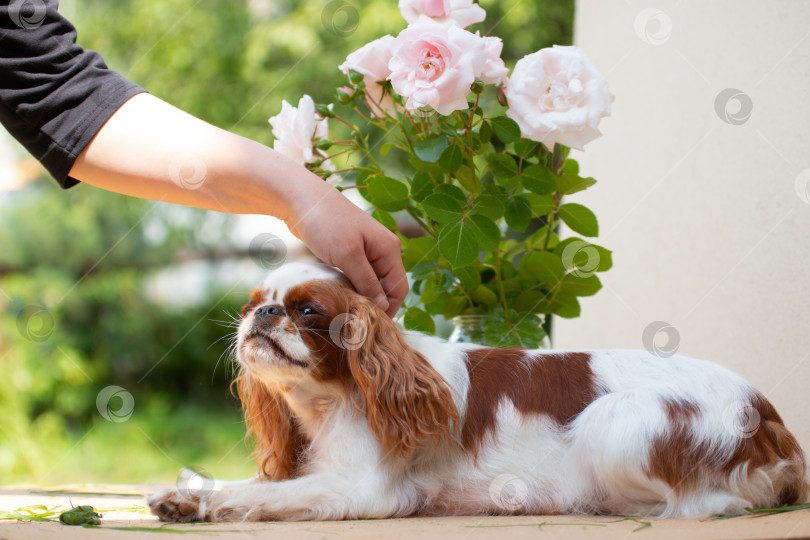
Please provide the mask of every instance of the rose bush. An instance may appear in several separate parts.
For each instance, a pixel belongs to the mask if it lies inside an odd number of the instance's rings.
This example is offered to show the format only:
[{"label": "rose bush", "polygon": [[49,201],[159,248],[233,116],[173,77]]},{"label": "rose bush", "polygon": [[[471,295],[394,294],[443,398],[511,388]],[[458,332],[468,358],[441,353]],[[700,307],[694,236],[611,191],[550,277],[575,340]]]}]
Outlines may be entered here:
[{"label": "rose bush", "polygon": [[[281,147],[299,155],[311,170],[332,182],[337,172],[347,179],[339,189],[356,189],[371,207],[373,217],[399,235],[395,213],[408,214],[422,232],[414,237],[400,236],[403,246],[403,262],[414,283],[402,309],[405,328],[435,332],[433,316],[492,315],[481,341],[487,345],[536,347],[545,339],[551,315],[574,318],[580,314],[579,298],[595,294],[602,286],[596,274],[612,267],[612,252],[585,239],[598,236],[598,219],[586,206],[568,201],[569,197],[594,185],[595,179],[580,174],[578,163],[569,157],[569,147],[580,148],[599,134],[598,121],[609,113],[612,98],[602,77],[579,48],[569,47],[546,48],[519,61],[511,77],[501,57],[502,40],[463,29],[471,20],[483,20],[483,14],[471,1],[401,1],[402,14],[412,23],[395,38],[387,35],[350,54],[340,68],[348,77],[348,85],[337,90],[338,100],[355,115],[340,114],[329,105],[299,106],[297,115],[310,115],[309,119],[294,117],[286,103],[278,134],[289,139]],[[328,117],[342,124],[350,136],[332,142],[319,125]],[[574,233],[563,240],[558,234],[562,222]],[[328,167],[333,159],[341,161],[338,171]]]}]

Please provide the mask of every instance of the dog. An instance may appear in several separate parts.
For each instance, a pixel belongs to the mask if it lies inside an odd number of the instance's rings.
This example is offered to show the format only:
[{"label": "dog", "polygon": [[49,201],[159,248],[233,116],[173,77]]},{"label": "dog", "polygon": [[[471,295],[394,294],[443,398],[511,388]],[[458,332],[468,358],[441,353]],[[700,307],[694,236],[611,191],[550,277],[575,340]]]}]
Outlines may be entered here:
[{"label": "dog", "polygon": [[249,432],[254,438],[259,474],[250,480],[218,483],[212,491],[169,489],[148,498],[151,511],[164,521],[329,520],[422,516],[587,513],[688,518],[741,514],[745,509],[799,503],[807,492],[806,465],[802,450],[769,401],[746,380],[718,364],[680,356],[663,359],[641,350],[537,350],[494,348],[452,342],[401,329],[368,299],[358,294],[341,272],[325,265],[294,263],[279,267],[254,291],[242,311],[235,343],[239,374],[236,383]]}]

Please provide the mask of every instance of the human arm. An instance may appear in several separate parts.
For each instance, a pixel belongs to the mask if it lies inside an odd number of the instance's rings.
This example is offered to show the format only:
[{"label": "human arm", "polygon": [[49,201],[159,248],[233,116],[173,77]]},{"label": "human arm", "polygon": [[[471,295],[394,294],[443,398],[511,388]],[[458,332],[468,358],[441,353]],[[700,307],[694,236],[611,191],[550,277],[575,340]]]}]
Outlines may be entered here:
[{"label": "human arm", "polygon": [[130,99],[113,115],[76,159],[69,173],[70,177],[101,188],[127,195],[234,214],[266,214],[282,219],[320,259],[343,270],[358,290],[392,316],[400,306],[408,289],[397,237],[321,179],[286,157],[263,145],[210,125],[148,94],[141,93]]},{"label": "human arm", "polygon": [[210,125],[151,96],[107,66],[99,54],[77,45],[75,27],[58,13],[57,0],[7,3],[0,0],[0,121],[64,188],[71,187],[80,180],[109,190],[134,196],[225,212],[266,214],[282,218],[321,260],[343,269],[359,291],[393,314],[408,291],[396,237],[315,175],[266,147]]}]

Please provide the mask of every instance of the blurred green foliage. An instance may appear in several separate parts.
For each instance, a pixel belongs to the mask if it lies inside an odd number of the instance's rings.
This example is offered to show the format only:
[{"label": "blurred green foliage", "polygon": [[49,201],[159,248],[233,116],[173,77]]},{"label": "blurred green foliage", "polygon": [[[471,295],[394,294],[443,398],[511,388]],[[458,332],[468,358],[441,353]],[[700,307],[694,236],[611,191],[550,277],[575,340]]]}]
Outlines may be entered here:
[{"label": "blurred green foliage", "polygon": [[[244,432],[236,402],[228,393],[230,374],[223,356],[231,330],[218,322],[238,310],[247,291],[206,290],[199,305],[174,309],[145,294],[146,283],[158,272],[176,262],[181,252],[211,253],[229,239],[230,221],[216,215],[130,199],[82,186],[63,192],[45,178],[20,191],[0,196],[0,366],[5,380],[0,386],[0,482],[123,482],[170,481],[181,464],[201,466],[220,478],[247,476],[253,471],[241,438]],[[351,51],[386,33],[396,34],[404,27],[395,0],[351,0],[337,4],[320,0],[74,0],[73,14],[81,45],[100,51],[109,64],[159,97],[215,125],[268,144],[273,144],[266,118],[279,112],[282,98],[293,102],[306,92],[318,102],[333,102],[331,91],[345,79],[336,68]],[[489,18],[471,29],[506,38],[503,56],[510,68],[521,56],[553,43],[570,44],[572,36],[573,0],[526,0],[511,2],[480,0]],[[111,422],[101,417],[95,400],[100,390],[112,384],[131,392],[136,407],[126,422]],[[109,406],[114,410],[122,406],[114,397]]]}]

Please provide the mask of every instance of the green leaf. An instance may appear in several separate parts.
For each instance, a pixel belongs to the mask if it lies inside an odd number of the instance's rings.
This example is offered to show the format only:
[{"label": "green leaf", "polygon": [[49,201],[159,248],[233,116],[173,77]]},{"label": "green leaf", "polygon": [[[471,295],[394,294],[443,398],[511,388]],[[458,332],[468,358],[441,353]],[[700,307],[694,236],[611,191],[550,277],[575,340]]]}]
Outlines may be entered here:
[{"label": "green leaf", "polygon": [[424,261],[435,261],[438,256],[437,240],[430,236],[415,238],[406,240],[402,256],[403,263],[405,267],[406,271],[410,271],[418,264]]},{"label": "green leaf", "polygon": [[445,306],[449,300],[451,300],[453,297],[449,292],[443,291],[436,294],[433,300],[425,303],[424,307],[426,312],[432,315],[441,315],[444,311]]},{"label": "green leaf", "polygon": [[586,189],[596,184],[596,179],[589,177],[583,178],[576,175],[564,174],[562,176],[556,177],[556,190],[565,195],[572,194]]},{"label": "green leaf", "polygon": [[435,334],[435,324],[431,316],[423,310],[416,307],[411,307],[404,313],[403,324],[407,330],[412,330],[431,334]]},{"label": "green leaf", "polygon": [[573,159],[567,159],[563,166],[563,172],[566,174],[575,175],[579,175],[579,165],[577,161]]},{"label": "green leaf", "polygon": [[553,193],[556,188],[554,173],[547,167],[539,165],[531,165],[522,171],[521,178],[521,183],[526,189],[534,193],[542,195]]},{"label": "green leaf", "polygon": [[5,519],[21,521],[53,521],[57,519],[58,510],[60,506],[55,506],[49,509],[46,505],[31,505],[20,507],[12,511],[0,511],[0,519]]},{"label": "green leaf", "polygon": [[[509,279],[504,279],[502,283],[503,288],[505,293],[508,293],[523,290],[523,284],[521,279],[515,278]],[[505,268],[507,263],[504,263],[504,268]],[[517,273],[517,270],[512,269]]]},{"label": "green leaf", "polygon": [[492,127],[491,123],[487,120],[483,120],[480,125],[478,132],[481,143],[486,143],[490,141],[492,133]]},{"label": "green leaf", "polygon": [[514,151],[520,158],[527,159],[537,156],[539,143],[525,138],[522,138],[514,143]]},{"label": "green leaf", "polygon": [[599,254],[599,263],[596,270],[597,272],[601,272],[606,271],[612,268],[613,264],[612,257],[612,251],[605,248],[601,246],[593,244]]},{"label": "green leaf", "polygon": [[[801,504],[789,506],[786,503],[778,507],[754,509],[745,506],[745,510],[750,513],[761,514],[767,514],[782,513],[791,512],[799,510],[810,509],[810,503]],[[646,521],[641,523],[647,523]],[[639,530],[638,528],[635,530]]]},{"label": "green leaf", "polygon": [[447,173],[453,173],[462,165],[462,151],[458,144],[452,144],[445,149],[441,154],[438,160],[438,162],[443,171]]},{"label": "green leaf", "polygon": [[577,296],[592,296],[602,288],[602,284],[596,275],[591,275],[583,278],[573,274],[566,274],[563,278],[560,284],[560,291],[564,293],[571,294]]},{"label": "green leaf", "polygon": [[88,524],[97,525],[101,524],[100,517],[101,517],[92,506],[76,506],[60,514],[59,519],[60,522],[66,525],[74,525],[72,526]]},{"label": "green leaf", "polygon": [[[372,179],[376,177],[376,175],[369,171],[364,170],[359,172],[355,180],[355,185],[360,186],[368,186],[368,182]],[[368,189],[359,189],[357,190],[363,198],[370,201]]]},{"label": "green leaf", "polygon": [[504,144],[508,144],[519,139],[521,135],[520,127],[515,121],[510,118],[504,116],[501,116],[490,119],[491,124],[495,134]]},{"label": "green leaf", "polygon": [[372,213],[372,217],[373,217],[379,222],[392,232],[396,233],[398,229],[396,221],[391,214],[385,211],[379,209],[375,209]]},{"label": "green leaf", "polygon": [[380,154],[385,157],[390,151],[394,145],[394,143],[390,142],[388,142],[383,145],[380,150]]},{"label": "green leaf", "polygon": [[446,268],[441,268],[429,279],[432,279],[437,289],[443,291],[448,289],[452,287],[455,283],[455,277],[451,271]]},{"label": "green leaf", "polygon": [[593,237],[598,235],[598,223],[596,217],[591,210],[582,205],[574,203],[568,203],[561,206],[559,210],[559,214],[564,223],[573,231],[587,237]]},{"label": "green leaf", "polygon": [[515,177],[518,172],[517,165],[511,155],[507,154],[498,154],[497,153],[487,155],[487,162],[491,171],[496,178],[501,179],[507,179]]},{"label": "green leaf", "polygon": [[507,224],[511,228],[521,232],[525,231],[532,217],[532,209],[529,202],[523,196],[515,196],[507,201],[505,213],[505,219]]},{"label": "green leaf", "polygon": [[473,210],[480,214],[493,220],[497,220],[504,215],[505,209],[503,202],[497,197],[493,195],[481,194],[473,201]]},{"label": "green leaf", "polygon": [[608,270],[612,267],[612,252],[601,246],[595,245],[577,237],[569,237],[560,242],[554,248],[554,252],[560,256],[564,265],[568,270],[575,269],[579,270],[580,275],[584,273],[602,272]]},{"label": "green leaf", "polygon": [[459,296],[451,296],[444,304],[442,314],[445,319],[451,319],[459,314],[468,307],[468,303],[465,297]]},{"label": "green leaf", "polygon": [[416,263],[411,270],[413,279],[418,280],[423,280],[432,276],[438,267],[436,260],[423,260],[423,261]]},{"label": "green leaf", "polygon": [[376,176],[369,181],[368,188],[368,194],[370,202],[375,206],[386,211],[394,211],[401,210],[407,207],[410,201],[408,186],[401,182],[392,178],[384,176]]},{"label": "green leaf", "polygon": [[462,220],[445,226],[441,231],[438,238],[438,245],[439,251],[450,263],[453,268],[465,266],[472,263],[477,259],[479,252],[479,243],[475,229],[469,220]]},{"label": "green leaf", "polygon": [[514,347],[537,348],[546,336],[542,328],[540,318],[534,315],[522,315],[513,309],[508,310],[508,320],[515,326],[510,326],[502,308],[498,307],[493,310],[493,318],[486,326],[484,334],[484,344],[495,347]]},{"label": "green leaf", "polygon": [[423,161],[416,156],[412,156],[407,162],[418,171],[440,175],[443,174],[441,169],[436,163],[432,163]]},{"label": "green leaf", "polygon": [[548,295],[538,290],[529,290],[524,292],[523,292],[518,296],[513,305],[516,311],[524,313],[538,313],[542,312],[540,308],[544,301],[546,301]]},{"label": "green leaf", "polygon": [[515,325],[515,329],[519,335],[520,342],[522,347],[531,348],[539,348],[547,335],[542,326],[542,321],[535,315],[521,317],[515,319],[518,321]]},{"label": "green leaf", "polygon": [[492,195],[502,200],[506,199],[510,194],[508,190],[501,186],[493,183],[488,183],[484,190],[484,194]]},{"label": "green leaf", "polygon": [[455,270],[455,274],[461,283],[468,291],[472,291],[478,288],[481,284],[481,277],[479,272],[474,266],[464,266],[466,267],[459,268]]},{"label": "green leaf", "polygon": [[423,202],[433,191],[435,184],[434,182],[428,174],[423,172],[418,172],[413,178],[411,185],[411,192],[413,199],[419,202]]},{"label": "green leaf", "polygon": [[497,315],[497,309],[491,320],[485,325],[484,336],[484,345],[495,347],[519,347],[520,343],[518,337],[512,333],[512,329],[501,316]]},{"label": "green leaf", "polygon": [[551,312],[563,318],[575,318],[580,316],[581,312],[581,306],[576,296],[564,293],[560,293],[555,295],[551,303]]},{"label": "green leaf", "polygon": [[539,251],[532,251],[525,254],[520,261],[519,267],[519,271],[522,276],[532,282],[538,282],[552,286],[555,286],[562,278],[565,272],[565,269],[559,256],[551,252]]},{"label": "green leaf", "polygon": [[[551,231],[547,225],[544,225],[532,234],[526,241],[528,246],[532,249],[549,249],[554,250],[559,243],[559,237],[555,233]],[[555,250],[554,252],[559,255],[559,253]]]},{"label": "green leaf", "polygon": [[549,195],[541,195],[529,193],[521,195],[529,202],[534,217],[544,217],[546,216],[555,209],[555,202],[553,197]]},{"label": "green leaf", "polygon": [[480,285],[470,295],[473,301],[486,306],[491,307],[497,303],[497,296],[491,289],[484,285]]},{"label": "green leaf", "polygon": [[473,172],[472,168],[466,165],[461,165],[454,175],[455,179],[470,193],[480,193],[482,188],[481,181]]},{"label": "green leaf", "polygon": [[439,223],[452,223],[461,220],[464,214],[464,209],[461,202],[448,194],[434,193],[426,198],[423,203],[423,209],[429,218]]},{"label": "green leaf", "polygon": [[459,201],[462,204],[466,204],[467,200],[466,195],[462,189],[452,184],[440,184],[435,187],[435,193],[448,195]]},{"label": "green leaf", "polygon": [[488,251],[494,251],[498,249],[501,233],[497,225],[490,219],[482,215],[471,215],[470,221],[476,232],[479,242],[479,250]]},{"label": "green leaf", "polygon": [[425,162],[434,163],[438,161],[441,155],[448,147],[448,141],[447,137],[443,135],[439,135],[423,140],[414,141],[413,146],[414,152],[419,159]]}]

